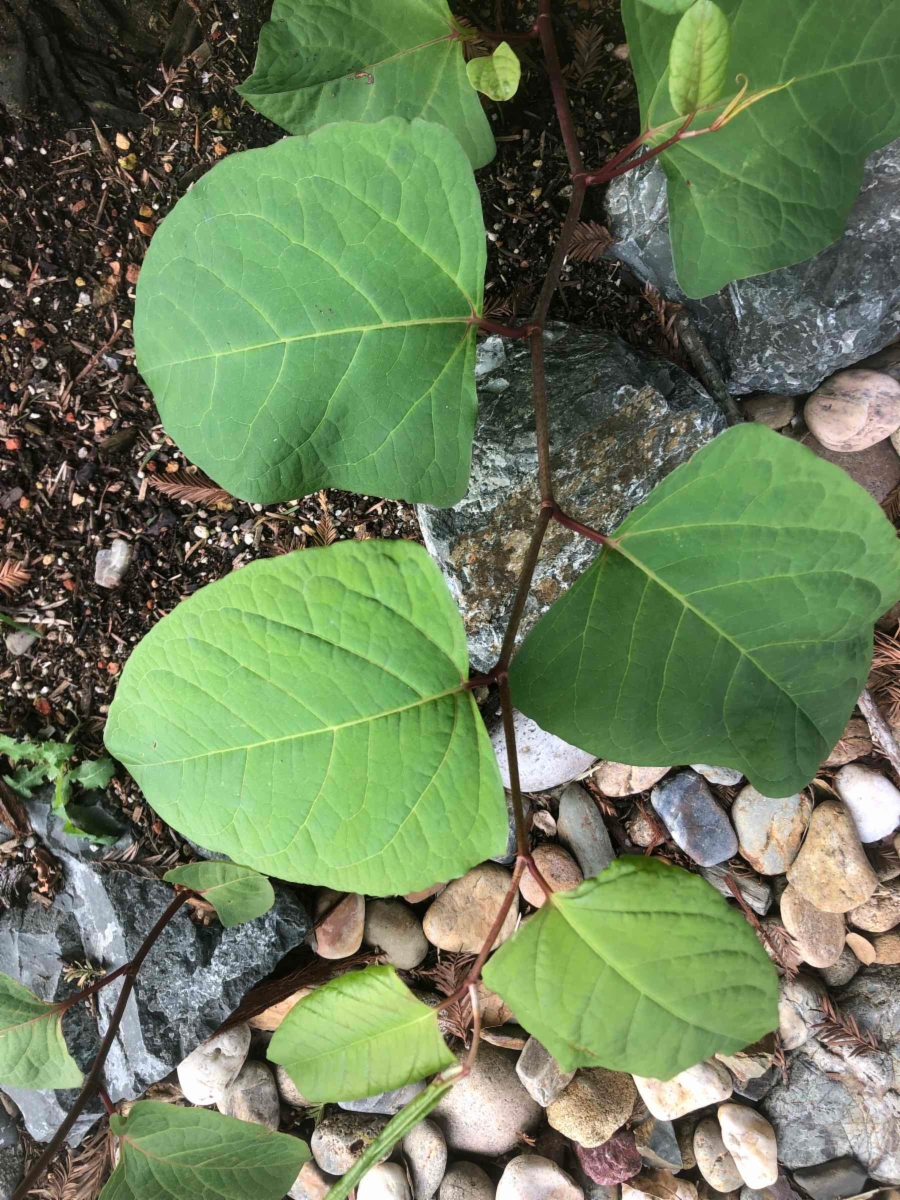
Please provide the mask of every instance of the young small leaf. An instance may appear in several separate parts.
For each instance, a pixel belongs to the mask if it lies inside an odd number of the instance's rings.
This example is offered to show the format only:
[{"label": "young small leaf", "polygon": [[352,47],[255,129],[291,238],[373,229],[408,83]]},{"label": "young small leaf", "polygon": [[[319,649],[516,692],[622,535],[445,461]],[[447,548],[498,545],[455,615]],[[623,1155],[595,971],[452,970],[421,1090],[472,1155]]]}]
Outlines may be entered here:
[{"label": "young small leaf", "polygon": [[804,788],[841,735],[868,674],[874,622],[900,596],[900,542],[877,503],[842,471],[797,443],[754,423],[729,429],[675,470],[623,524],[589,569],[534,627],[512,665],[510,682],[515,705],[544,729],[602,758],[633,764],[712,762],[741,770],[764,796],[786,796]]},{"label": "young small leaf", "polygon": [[430,1113],[455,1083],[455,1079],[445,1080],[440,1078],[435,1080],[422,1092],[396,1114],[380,1134],[372,1142],[348,1172],[333,1184],[325,1196],[325,1200],[345,1200],[370,1168],[380,1161],[421,1121]]},{"label": "young small leaf", "polygon": [[730,33],[728,21],[721,9],[711,0],[696,0],[683,15],[676,28],[669,53],[669,87],[671,102],[676,112],[682,115],[692,113],[702,106],[713,103],[721,94],[725,84],[730,45]]},{"label": "young small leaf", "polygon": [[254,72],[237,91],[259,111],[293,134],[306,134],[327,123],[339,121],[374,122],[388,116],[418,117],[445,125],[460,142],[474,167],[483,166],[494,157],[495,147],[489,124],[477,97],[466,78],[463,43],[445,0],[391,0],[373,5],[372,0],[320,0],[313,6],[306,0],[275,0],[270,21],[262,27]]},{"label": "young small leaf", "polygon": [[511,99],[518,89],[521,77],[521,65],[517,55],[506,42],[502,42],[491,55],[471,59],[466,66],[468,77],[473,87],[498,102]]},{"label": "young small leaf", "polygon": [[87,790],[102,789],[107,786],[115,773],[115,763],[109,758],[104,756],[98,759],[83,762],[68,772],[69,780],[78,783]]},{"label": "young small leaf", "polygon": [[268,503],[331,487],[446,506],[455,503],[466,491],[477,402],[474,373],[476,322],[483,300],[485,241],[481,202],[468,159],[446,127],[393,117],[376,124],[337,124],[260,149],[228,156],[183,196],[152,239],[137,285],[135,332],[138,366],[154,393],[165,428],[186,454],[231,493],[243,499]]},{"label": "young small leaf", "polygon": [[99,1200],[144,1200],[162,1196],[175,1200],[280,1200],[295,1182],[301,1168],[311,1155],[305,1142],[295,1137],[271,1131],[264,1127],[199,1108],[186,1108],[155,1101],[138,1101],[126,1117],[112,1115],[109,1128],[119,1139],[120,1159]]},{"label": "young small leaf", "polygon": [[123,672],[106,728],[106,747],[132,772],[156,812],[188,838],[268,875],[367,894],[403,894],[457,876],[492,854],[501,854],[508,838],[506,809],[495,757],[472,695],[463,685],[469,674],[465,629],[443,577],[425,549],[411,542],[370,540],[301,551],[252,564],[197,592],[160,621],[133,652]]},{"label": "young small leaf", "polygon": [[82,1082],[82,1073],[68,1051],[61,1027],[62,1010],[61,1005],[42,1001],[26,988],[5,974],[0,973],[0,1084],[31,1089],[77,1088]]},{"label": "young small leaf", "polygon": [[352,971],[315,990],[293,1007],[275,1033],[268,1049],[268,1059],[284,1066],[302,1094],[315,1103],[362,1098],[402,1087],[453,1065],[456,1061],[440,1034],[436,1011],[415,998],[391,966],[375,966],[362,971]]},{"label": "young small leaf", "polygon": [[778,982],[775,970],[747,922],[704,879],[655,859],[625,856],[573,891],[555,893],[487,963],[483,981],[509,1004],[524,1027],[547,1047],[565,1071],[593,1065],[665,1080],[718,1051],[732,1054],[778,1026]]},{"label": "young small leaf", "polygon": [[227,928],[253,920],[270,910],[276,898],[269,879],[252,869],[231,863],[209,861],[174,868],[164,875],[165,881],[192,889],[213,905],[222,925]]}]

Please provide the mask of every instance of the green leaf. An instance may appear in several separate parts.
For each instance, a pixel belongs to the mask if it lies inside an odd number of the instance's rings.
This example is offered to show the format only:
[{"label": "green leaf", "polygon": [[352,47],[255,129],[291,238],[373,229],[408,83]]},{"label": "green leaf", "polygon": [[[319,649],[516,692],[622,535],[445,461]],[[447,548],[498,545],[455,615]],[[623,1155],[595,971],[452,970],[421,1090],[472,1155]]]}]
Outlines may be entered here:
[{"label": "green leaf", "polygon": [[82,1081],[82,1073],[68,1051],[60,1026],[64,1009],[60,1004],[41,1001],[34,994],[7,975],[0,973],[0,1085],[33,1089],[49,1089],[79,1087]]},{"label": "green leaf", "polygon": [[641,1],[650,7],[666,14],[679,14],[684,12],[691,7],[695,0],[643,0]]},{"label": "green leaf", "polygon": [[18,741],[5,735],[0,735],[0,753],[6,756],[14,765],[24,762],[31,763],[30,767],[19,767],[11,777],[2,776],[17,794],[26,799],[30,798],[35,790],[44,783],[59,780],[65,773],[65,766],[76,750],[74,745],[49,740],[44,742]]},{"label": "green leaf", "polygon": [[370,540],[307,550],[252,564],[195,593],[155,626],[126,663],[106,728],[106,748],[128,768],[159,815],[187,837],[271,876],[373,895],[404,893],[455,877],[493,854],[502,854],[507,838],[507,813],[495,757],[471,693],[462,687],[468,671],[465,631],[440,571],[423,548],[411,542]]},{"label": "green leaf", "polygon": [[301,1139],[200,1108],[186,1108],[156,1101],[138,1101],[126,1117],[115,1115],[110,1118],[110,1130],[119,1138],[120,1158],[115,1170],[101,1193],[101,1200],[149,1200],[150,1196],[177,1200],[280,1200],[295,1182],[301,1168],[310,1157],[308,1146]]},{"label": "green leaf", "polygon": [[213,905],[222,925],[227,928],[253,920],[270,910],[276,898],[269,879],[252,869],[231,863],[209,861],[179,867],[169,871],[163,877],[166,881],[191,889]]},{"label": "green leaf", "polygon": [[[753,105],[719,131],[684,141],[661,155],[668,181],[671,238],[679,282],[689,296],[709,295],[732,280],[776,269],[808,258],[839,237],[861,183],[865,157],[900,134],[900,0],[869,0],[864,11],[844,0],[810,0],[799,6],[776,0],[718,0],[731,26],[731,50],[726,79],[745,73],[752,93],[785,83],[790,85]],[[668,52],[677,21],[640,0],[623,0],[622,9],[645,125],[656,128],[678,120],[667,86]],[[714,119],[714,111],[691,127],[702,128]]]},{"label": "green leaf", "polygon": [[712,0],[698,0],[684,13],[676,28],[669,53],[669,89],[671,102],[677,113],[684,115],[694,112],[701,106],[713,103],[722,93],[725,83],[729,52],[729,25],[724,13]]},{"label": "green leaf", "polygon": [[502,42],[491,55],[472,59],[467,64],[466,68],[469,80],[474,88],[497,101],[505,101],[511,99],[518,89],[521,77],[521,64],[516,54],[506,42]]},{"label": "green leaf", "polygon": [[483,166],[494,157],[495,147],[488,121],[466,76],[461,37],[445,0],[393,0],[373,5],[372,0],[321,0],[313,6],[306,0],[275,0],[270,21],[262,27],[255,70],[238,91],[258,110],[293,134],[304,134],[335,121],[375,122],[387,116],[418,117],[447,126],[461,144],[474,167]]},{"label": "green leaf", "polygon": [[267,1052],[270,1061],[283,1065],[303,1096],[315,1103],[361,1098],[397,1089],[455,1064],[456,1060],[440,1033],[436,1010],[417,1000],[391,966],[377,966],[361,971],[352,971],[319,988],[295,1005],[275,1032]]},{"label": "green leaf", "polygon": [[370,1168],[383,1159],[406,1134],[428,1115],[456,1082],[456,1078],[447,1080],[440,1076],[394,1116],[378,1137],[374,1140],[346,1174],[333,1184],[325,1196],[325,1200],[345,1200]]},{"label": "green leaf", "polygon": [[104,756],[98,759],[83,762],[68,772],[70,780],[78,783],[87,790],[105,789],[115,774],[115,763],[109,758]]},{"label": "green leaf", "polygon": [[510,1005],[525,1028],[548,1048],[564,1071],[593,1065],[665,1080],[717,1052],[734,1053],[778,1026],[778,981],[776,971],[745,919],[702,878],[653,858],[623,857],[573,891],[556,893],[487,961],[483,981]]},{"label": "green leaf", "polygon": [[236,497],[268,503],[331,487],[440,505],[454,504],[466,491],[476,409],[474,316],[482,311],[485,239],[480,197],[469,164],[452,134],[440,126],[391,118],[376,125],[336,124],[306,137],[227,157],[184,195],[156,233],[144,262],[137,291],[135,330],[138,364],[156,399],[166,430],[189,457]]},{"label": "green leaf", "polygon": [[900,550],[895,532],[874,500],[838,468],[814,456],[808,449],[757,424],[729,429],[675,470],[621,526],[615,540],[532,630],[512,666],[510,681],[515,704],[546,730],[602,758],[633,764],[712,762],[741,770],[764,796],[787,796],[805,787],[840,736],[866,678],[871,657],[873,621],[900,596]]}]

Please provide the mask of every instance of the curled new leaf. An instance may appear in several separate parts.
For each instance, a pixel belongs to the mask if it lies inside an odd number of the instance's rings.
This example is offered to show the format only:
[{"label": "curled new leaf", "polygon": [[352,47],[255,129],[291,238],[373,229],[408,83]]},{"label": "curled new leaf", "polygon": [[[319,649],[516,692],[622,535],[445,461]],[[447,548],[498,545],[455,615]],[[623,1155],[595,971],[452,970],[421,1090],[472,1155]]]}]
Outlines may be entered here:
[{"label": "curled new leaf", "polygon": [[499,101],[505,101],[511,99],[518,89],[521,77],[521,65],[517,55],[506,42],[502,42],[491,55],[470,60],[467,65],[467,73],[472,86],[492,99]]},{"label": "curled new leaf", "polygon": [[135,333],[138,366],[154,393],[166,430],[193,461],[236,497],[268,503],[331,487],[440,505],[454,504],[466,491],[477,402],[474,373],[476,327],[483,296],[485,241],[481,202],[469,163],[453,135],[445,127],[393,117],[372,125],[344,123],[226,158],[181,198],[152,240],[137,286]]},{"label": "curled new leaf", "polygon": [[298,1138],[271,1131],[262,1125],[242,1121],[200,1108],[186,1108],[156,1101],[140,1101],[132,1107],[127,1117],[115,1115],[110,1118],[110,1131],[119,1138],[120,1155],[118,1165],[101,1193],[100,1200],[142,1200],[162,1196],[176,1200],[280,1200],[294,1184],[302,1165],[311,1158],[307,1144]]},{"label": "curled new leaf", "polygon": [[440,1034],[436,1010],[418,1001],[390,966],[375,966],[362,971],[352,971],[313,991],[292,1008],[273,1036],[268,1052],[269,1059],[284,1066],[303,1096],[314,1103],[360,1098],[399,1088],[454,1065],[456,1061]]},{"label": "curled new leaf", "polygon": [[721,94],[725,84],[729,53],[730,35],[728,21],[721,9],[711,0],[696,0],[684,14],[676,27],[669,53],[669,89],[672,105],[676,112],[683,115],[695,112],[701,106],[713,103]]},{"label": "curled new leaf", "polygon": [[594,1065],[665,1080],[716,1052],[735,1053],[778,1025],[778,982],[776,972],[749,925],[705,880],[656,859],[624,857],[573,891],[555,893],[490,959],[484,971],[484,982],[510,1005],[525,1028],[548,1048],[565,1071]]},{"label": "curled new leaf", "polygon": [[294,134],[306,134],[327,123],[339,121],[372,122],[387,116],[418,117],[445,125],[459,141],[475,168],[492,160],[496,149],[487,119],[466,75],[462,34],[452,18],[446,0],[395,0],[373,4],[371,0],[275,0],[270,21],[262,27],[254,72],[238,90],[255,108]]},{"label": "curled new leaf", "polygon": [[597,756],[631,764],[713,762],[740,770],[764,796],[786,796],[805,787],[840,736],[866,679],[871,658],[873,622],[900,596],[900,550],[895,531],[873,499],[841,470],[794,442],[753,423],[728,430],[673,472],[623,524],[589,569],[534,627],[512,665],[510,683],[515,704],[543,728]]},{"label": "curled new leaf", "polygon": [[195,593],[159,622],[133,653],[123,672],[105,731],[107,747],[135,776],[148,800],[168,823],[198,843],[268,875],[362,893],[383,895],[415,890],[456,876],[506,846],[507,816],[495,757],[471,692],[465,689],[468,659],[464,627],[440,571],[423,548],[409,541],[370,541],[306,550],[250,565]]},{"label": "curled new leaf", "polygon": [[61,1020],[64,1010],[62,1005],[43,1001],[7,975],[0,973],[0,1084],[31,1089],[50,1089],[78,1087],[82,1081],[82,1073],[68,1051],[62,1031]]},{"label": "curled new leaf", "polygon": [[268,879],[254,870],[231,863],[211,861],[182,866],[169,871],[164,876],[165,881],[186,887],[200,895],[214,907],[222,925],[226,928],[255,919],[271,909],[275,899],[274,891]]}]

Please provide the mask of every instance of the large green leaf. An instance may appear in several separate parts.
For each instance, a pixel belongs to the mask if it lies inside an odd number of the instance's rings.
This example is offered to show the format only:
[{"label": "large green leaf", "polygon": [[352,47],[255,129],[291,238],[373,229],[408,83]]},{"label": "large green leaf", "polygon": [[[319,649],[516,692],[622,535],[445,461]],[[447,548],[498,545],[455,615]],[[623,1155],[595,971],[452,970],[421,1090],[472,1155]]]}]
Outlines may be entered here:
[{"label": "large green leaf", "polygon": [[317,989],[293,1007],[276,1031],[268,1048],[268,1059],[284,1066],[302,1095],[316,1103],[361,1098],[397,1089],[455,1064],[456,1060],[440,1034],[436,1010],[416,999],[391,966],[376,966],[363,971],[352,971]]},{"label": "large green leaf", "polygon": [[459,27],[455,24],[445,0],[393,0],[373,4],[371,0],[275,0],[270,21],[262,27],[254,72],[238,90],[254,107],[293,134],[306,134],[325,124],[340,120],[372,122],[387,116],[420,117],[449,127],[477,168],[492,160],[495,150],[493,136],[479,100],[467,77]]},{"label": "large green leaf", "polygon": [[228,157],[200,180],[167,217],[151,243],[138,283],[135,322],[137,363],[154,394],[166,429],[189,457],[235,495],[261,503],[287,499],[327,486],[442,505],[454,504],[466,490],[477,401],[474,382],[475,323],[482,306],[485,248],[481,203],[469,163],[454,136],[441,126],[392,118],[373,125],[336,124],[311,135]]},{"label": "large green leaf", "polygon": [[222,925],[227,928],[255,919],[268,911],[275,902],[274,890],[269,880],[254,870],[231,863],[209,861],[174,868],[163,876],[166,881],[189,888],[204,898],[214,907]]},{"label": "large green leaf", "polygon": [[27,989],[5,974],[0,973],[0,1084],[31,1089],[73,1088],[82,1084],[82,1074],[67,1048],[61,1027],[62,1005],[41,1001]]},{"label": "large green leaf", "polygon": [[753,423],[728,430],[673,472],[619,528],[615,541],[531,631],[512,667],[510,679],[515,704],[547,730],[600,757],[633,764],[711,762],[740,769],[765,796],[788,796],[808,783],[841,734],[867,676],[871,654],[873,621],[900,596],[900,543],[878,505],[842,471],[793,441]]},{"label": "large green leaf", "polygon": [[507,839],[507,817],[496,760],[471,693],[462,686],[468,672],[465,630],[439,570],[424,550],[413,542],[372,540],[303,551],[255,563],[196,593],[158,623],[127,661],[106,728],[107,749],[127,766],[158,813],[184,835],[268,875],[367,894],[406,893],[455,877],[492,854],[502,854]]},{"label": "large green leaf", "polygon": [[[788,83],[784,89],[759,101],[717,132],[684,141],[661,156],[668,178],[671,235],[679,283],[690,296],[709,295],[730,281],[799,262],[838,238],[860,185],[866,155],[900,135],[900,0],[868,0],[863,8],[842,0],[719,0],[731,23],[731,50],[726,78],[730,82],[744,72],[752,92]],[[645,124],[655,128],[678,119],[668,94],[668,52],[678,20],[638,0],[623,0],[622,8]],[[698,129],[711,122],[713,113],[694,123]]]},{"label": "large green leaf", "polygon": [[301,1139],[272,1131],[261,1125],[242,1121],[200,1108],[186,1108],[156,1101],[140,1101],[132,1107],[127,1117],[112,1115],[109,1128],[119,1139],[120,1156],[117,1166],[101,1194],[101,1200],[148,1200],[161,1197],[170,1200],[281,1200],[310,1156],[308,1146]]},{"label": "large green leaf", "polygon": [[734,1053],[778,1026],[778,981],[776,971],[747,922],[703,879],[656,859],[624,857],[573,891],[555,893],[489,961],[484,971],[484,982],[513,1008],[519,1021],[549,1049],[564,1070],[594,1065],[665,1080],[716,1052]]}]

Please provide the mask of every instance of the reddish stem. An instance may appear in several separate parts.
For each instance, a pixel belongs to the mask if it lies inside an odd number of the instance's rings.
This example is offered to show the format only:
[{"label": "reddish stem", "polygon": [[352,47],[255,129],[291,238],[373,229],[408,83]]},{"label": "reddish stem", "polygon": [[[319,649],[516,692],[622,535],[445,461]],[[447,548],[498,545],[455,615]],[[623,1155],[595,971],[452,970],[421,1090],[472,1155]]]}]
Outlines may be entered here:
[{"label": "reddish stem", "polygon": [[479,332],[494,334],[502,337],[514,339],[523,339],[529,337],[531,332],[531,326],[514,327],[505,325],[487,318],[476,318]]},{"label": "reddish stem", "polygon": [[567,93],[553,30],[551,10],[551,0],[539,0],[538,12],[536,24],[538,29],[557,116],[572,175],[577,176],[583,171],[584,165],[571,110],[568,103]]},{"label": "reddish stem", "polygon": [[552,512],[552,517],[554,521],[593,541],[605,546],[616,547],[618,543],[612,538],[586,525],[565,513],[558,505],[554,505]]},{"label": "reddish stem", "polygon": [[[597,171],[586,173],[585,180],[588,186],[594,186],[608,182],[634,169],[659,155],[680,140],[692,121],[695,114],[691,113],[680,128],[666,140],[637,158],[624,163],[625,151],[630,151],[627,147]],[[644,140],[645,134],[635,141],[638,146]]]}]

